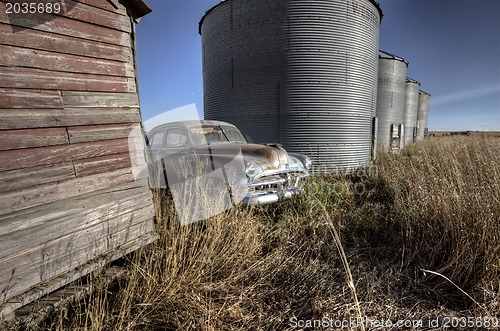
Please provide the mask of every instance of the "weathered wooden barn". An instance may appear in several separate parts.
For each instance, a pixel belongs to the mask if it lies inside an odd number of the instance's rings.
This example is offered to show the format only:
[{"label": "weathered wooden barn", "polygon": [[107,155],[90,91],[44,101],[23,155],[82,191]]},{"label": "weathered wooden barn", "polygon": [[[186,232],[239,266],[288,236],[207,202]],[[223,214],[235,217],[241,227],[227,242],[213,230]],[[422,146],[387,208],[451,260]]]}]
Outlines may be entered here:
[{"label": "weathered wooden barn", "polygon": [[[12,311],[155,239],[152,198],[148,183],[140,126],[141,120],[136,72],[135,21],[152,10],[141,0],[45,0],[40,3],[53,5],[50,15],[48,7],[24,10],[22,6],[13,7],[14,0],[0,1],[0,321],[12,315]],[[60,10],[54,14],[57,3]]]}]

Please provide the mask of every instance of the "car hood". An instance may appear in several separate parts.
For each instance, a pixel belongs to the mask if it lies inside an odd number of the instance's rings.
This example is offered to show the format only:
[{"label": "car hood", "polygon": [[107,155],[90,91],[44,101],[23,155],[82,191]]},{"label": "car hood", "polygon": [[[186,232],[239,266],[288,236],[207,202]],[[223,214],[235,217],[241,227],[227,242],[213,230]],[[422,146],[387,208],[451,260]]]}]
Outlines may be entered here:
[{"label": "car hood", "polygon": [[288,153],[278,145],[269,145],[245,143],[220,143],[216,144],[206,145],[195,147],[194,152],[198,155],[212,155],[216,163],[222,162],[226,163],[238,156],[241,151],[244,161],[251,162],[261,167],[263,171],[274,169],[278,169],[290,163]]}]

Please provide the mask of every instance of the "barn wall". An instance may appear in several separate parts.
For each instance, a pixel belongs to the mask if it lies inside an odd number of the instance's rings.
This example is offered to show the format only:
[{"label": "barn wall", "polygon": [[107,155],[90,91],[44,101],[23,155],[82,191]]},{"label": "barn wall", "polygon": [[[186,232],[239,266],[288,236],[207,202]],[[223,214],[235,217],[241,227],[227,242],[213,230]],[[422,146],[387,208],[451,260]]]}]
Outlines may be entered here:
[{"label": "barn wall", "polygon": [[[0,314],[7,314],[21,295],[31,288],[50,280],[58,279],[50,288],[58,288],[70,279],[61,276],[92,261],[100,256],[112,253],[114,258],[120,257],[119,248],[126,247],[128,251],[154,239],[152,200],[145,172],[132,174],[131,160],[140,168],[144,166],[143,152],[130,147],[139,144],[142,138],[139,130],[131,131],[141,120],[138,95],[134,54],[134,27],[125,7],[119,3],[100,0],[65,1],[61,14],[6,14],[6,1],[0,2],[0,306]],[[23,301],[33,300],[37,295],[31,295]]]}]

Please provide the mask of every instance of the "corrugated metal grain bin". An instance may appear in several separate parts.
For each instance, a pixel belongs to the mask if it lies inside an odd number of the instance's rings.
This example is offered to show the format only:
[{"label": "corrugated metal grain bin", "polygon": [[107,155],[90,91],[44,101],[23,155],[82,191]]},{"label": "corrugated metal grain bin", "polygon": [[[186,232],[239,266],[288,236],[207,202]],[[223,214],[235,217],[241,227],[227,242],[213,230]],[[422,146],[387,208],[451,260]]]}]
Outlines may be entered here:
[{"label": "corrugated metal grain bin", "polygon": [[405,147],[410,146],[414,144],[417,132],[416,133],[417,121],[418,106],[419,96],[419,90],[420,84],[419,82],[407,77],[406,82],[405,105],[404,111],[405,141]]},{"label": "corrugated metal grain bin", "polygon": [[428,130],[428,118],[430,106],[430,99],[431,95],[425,91],[419,90],[419,99],[417,119],[417,136],[415,140],[420,141],[424,140],[427,136]]},{"label": "corrugated metal grain bin", "polygon": [[275,1],[261,0],[229,0],[221,3],[207,12],[200,22],[203,50],[204,104],[205,118],[232,122],[256,142],[280,142],[291,152],[300,152],[312,157],[317,170],[327,171],[351,169],[370,164],[372,149],[372,124],[376,109],[379,26],[382,14],[378,4],[369,0],[332,1],[322,0]]},{"label": "corrugated metal grain bin", "polygon": [[384,150],[398,150],[404,147],[404,134],[405,130],[404,123],[404,114],[406,85],[405,85],[408,62],[402,58],[380,50],[379,55],[377,104],[376,115],[378,119],[377,142],[378,146]]},{"label": "corrugated metal grain bin", "polygon": [[285,80],[285,52],[286,40],[284,28],[286,1],[233,0],[223,2],[208,12],[200,23],[200,31],[203,41],[204,118],[222,120],[235,124],[250,139],[260,142],[276,142],[280,141],[279,116],[283,100],[281,100],[281,87]]}]

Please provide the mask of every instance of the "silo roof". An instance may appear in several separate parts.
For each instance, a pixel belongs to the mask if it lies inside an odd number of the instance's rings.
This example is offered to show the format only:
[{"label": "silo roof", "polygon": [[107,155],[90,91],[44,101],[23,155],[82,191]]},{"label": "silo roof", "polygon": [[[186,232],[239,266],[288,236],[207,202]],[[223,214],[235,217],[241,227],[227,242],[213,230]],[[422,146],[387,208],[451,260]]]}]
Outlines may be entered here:
[{"label": "silo roof", "polygon": [[419,94],[425,94],[431,96],[431,94],[422,90],[419,90]]},{"label": "silo roof", "polygon": [[[204,15],[201,19],[199,23],[199,29],[198,29],[200,36],[201,34],[201,27],[204,21],[205,17],[207,17],[212,11],[221,6],[231,1],[232,0],[221,0],[221,2],[208,10],[209,11],[206,11]],[[383,12],[378,2],[374,0],[366,0],[368,1],[374,5],[378,11],[380,16],[380,23],[381,23],[383,16]]]},{"label": "silo roof", "polygon": [[409,77],[406,77],[406,83],[415,83],[419,85],[421,85],[421,83]]},{"label": "silo roof", "polygon": [[408,68],[408,66],[409,62],[402,58],[398,56],[391,53],[386,52],[381,50],[379,50],[379,58],[386,59],[390,59],[400,61],[405,63]]}]

